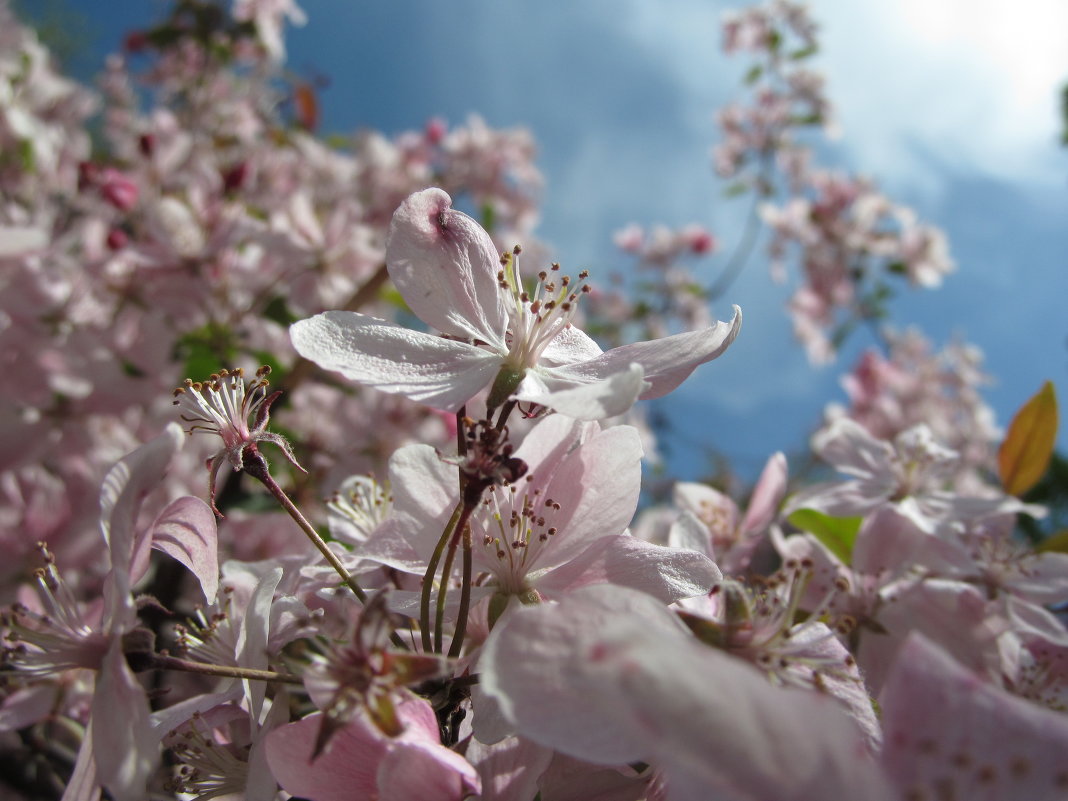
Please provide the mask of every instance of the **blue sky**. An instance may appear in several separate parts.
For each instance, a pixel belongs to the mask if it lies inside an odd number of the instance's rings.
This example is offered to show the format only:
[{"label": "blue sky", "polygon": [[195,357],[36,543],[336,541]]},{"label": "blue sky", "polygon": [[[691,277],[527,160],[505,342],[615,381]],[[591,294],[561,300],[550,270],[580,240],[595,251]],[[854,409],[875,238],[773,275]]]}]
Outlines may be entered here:
[{"label": "blue sky", "polygon": [[[475,111],[493,125],[530,127],[540,145],[539,165],[547,179],[539,233],[566,266],[604,273],[622,263],[611,247],[611,232],[630,222],[680,224],[698,221],[712,227],[727,254],[740,233],[746,200],[726,200],[709,164],[709,149],[716,139],[712,111],[738,94],[745,61],[720,55],[718,21],[730,4],[700,0],[607,0],[546,4],[478,0],[365,2],[303,0],[310,22],[289,36],[289,66],[300,73],[329,75],[331,86],[322,93],[324,129],[345,132],[368,126],[394,133],[439,115],[456,124]],[[902,292],[893,312],[898,325],[918,324],[937,344],[959,336],[981,346],[996,382],[987,395],[1001,423],[1049,377],[1068,401],[1068,230],[1068,151],[1058,147],[1057,88],[1068,79],[1068,7],[1054,0],[1023,2],[900,0],[892,4],[821,0],[812,4],[823,31],[823,51],[815,63],[826,73],[843,136],[828,152],[831,164],[871,176],[895,199],[947,231],[958,270],[939,291]],[[731,302],[743,306],[746,321],[739,340],[722,360],[706,366],[659,407],[688,437],[671,441],[673,471],[695,478],[704,469],[703,447],[720,450],[750,477],[774,449],[799,450],[829,400],[843,400],[837,381],[869,340],[858,332],[834,366],[809,368],[782,310],[789,289],[772,284],[759,251],[716,313],[726,318]],[[124,32],[152,20],[161,3],[138,0],[68,0],[91,20],[92,46],[81,68],[115,47]]]}]

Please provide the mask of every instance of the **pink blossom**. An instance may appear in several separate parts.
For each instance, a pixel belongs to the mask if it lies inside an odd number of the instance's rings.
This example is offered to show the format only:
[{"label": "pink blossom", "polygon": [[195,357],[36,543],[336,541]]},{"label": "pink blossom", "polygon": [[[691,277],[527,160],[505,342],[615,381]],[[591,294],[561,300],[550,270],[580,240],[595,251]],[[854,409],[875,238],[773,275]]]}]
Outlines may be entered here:
[{"label": "pink blossom", "polygon": [[317,759],[312,754],[321,722],[316,714],[274,730],[267,738],[267,756],[270,769],[287,792],[321,801],[350,801],[354,798],[379,798],[400,801],[459,801],[481,789],[478,774],[463,757],[440,744],[436,719],[430,706],[425,700],[412,698],[398,705],[398,715],[404,730],[398,737],[385,737],[373,724],[361,717],[336,732],[326,750]]},{"label": "pink blossom", "polygon": [[[656,546],[634,538],[624,531],[636,507],[640,486],[640,447],[635,429],[623,425],[599,431],[597,425],[555,415],[537,424],[514,454],[530,468],[525,477],[509,485],[492,487],[471,520],[475,565],[488,574],[483,593],[495,592],[506,604],[511,598],[532,599],[557,596],[585,584],[610,582],[635,587],[669,601],[706,592],[721,574],[707,556],[690,551]],[[400,449],[391,461],[391,484],[395,498],[394,513],[358,551],[362,558],[421,575],[458,498],[455,469],[441,460],[431,447],[415,445]]]}]

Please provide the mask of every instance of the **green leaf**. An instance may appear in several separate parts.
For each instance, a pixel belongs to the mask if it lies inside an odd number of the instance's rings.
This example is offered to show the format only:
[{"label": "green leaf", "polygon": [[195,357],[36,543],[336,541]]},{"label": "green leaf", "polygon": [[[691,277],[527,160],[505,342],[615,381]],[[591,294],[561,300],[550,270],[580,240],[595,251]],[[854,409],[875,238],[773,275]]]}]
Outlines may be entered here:
[{"label": "green leaf", "polygon": [[796,527],[813,535],[847,566],[851,563],[851,555],[863,517],[835,518],[811,509],[799,509],[788,516],[788,521]]},{"label": "green leaf", "polygon": [[744,77],[744,81],[746,85],[751,85],[757,82],[763,73],[763,67],[759,64],[755,64],[747,71]]},{"label": "green leaf", "polygon": [[818,52],[818,45],[814,44],[795,50],[789,54],[789,58],[793,60],[802,60],[810,57],[814,55]]},{"label": "green leaf", "polygon": [[20,139],[17,146],[18,158],[19,164],[23,171],[30,173],[36,172],[36,160],[32,141],[25,139]]},{"label": "green leaf", "polygon": [[1049,552],[1068,553],[1068,530],[1061,530],[1044,539],[1035,546],[1035,552]]},{"label": "green leaf", "polygon": [[483,228],[489,232],[493,232],[496,221],[496,212],[492,203],[487,202],[482,205],[480,210],[481,214],[481,223]]},{"label": "green leaf", "polygon": [[1038,482],[1047,469],[1052,454],[1058,427],[1058,414],[1056,397],[1052,382],[1047,381],[1039,391],[1021,407],[1012,420],[998,454],[999,475],[1006,493],[1018,496],[1024,494]]},{"label": "green leaf", "polygon": [[268,319],[279,324],[279,325],[287,328],[299,318],[289,310],[284,298],[281,296],[275,296],[267,305],[261,314]]},{"label": "green leaf", "polygon": [[734,197],[746,193],[750,187],[745,181],[738,181],[732,183],[725,188],[724,193],[725,197]]},{"label": "green leaf", "polygon": [[184,375],[196,381],[203,380],[211,374],[232,366],[237,352],[237,344],[233,333],[228,327],[213,323],[209,323],[182,336],[175,345],[175,359],[184,363]]}]

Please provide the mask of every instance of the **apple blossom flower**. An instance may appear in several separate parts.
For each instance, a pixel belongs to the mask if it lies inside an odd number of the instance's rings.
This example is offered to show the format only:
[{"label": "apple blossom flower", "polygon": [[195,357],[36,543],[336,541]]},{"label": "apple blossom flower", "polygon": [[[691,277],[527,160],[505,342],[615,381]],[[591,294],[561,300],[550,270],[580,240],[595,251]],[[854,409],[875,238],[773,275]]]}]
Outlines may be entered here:
[{"label": "apple blossom flower", "polygon": [[266,737],[267,760],[271,771],[287,792],[321,801],[349,801],[354,798],[421,799],[428,801],[459,801],[481,791],[481,783],[475,770],[461,755],[441,745],[433,709],[425,700],[412,697],[398,704],[396,713],[403,730],[397,737],[387,737],[365,717],[359,716],[337,731],[322,754],[316,757],[315,745],[321,724],[317,713],[276,729]]},{"label": "apple blossom flower", "polygon": [[837,517],[867,515],[885,505],[893,505],[927,533],[943,533],[955,524],[1003,513],[1038,509],[996,491],[989,497],[963,497],[944,488],[959,464],[959,455],[936,441],[927,425],[919,424],[899,433],[892,444],[874,437],[862,426],[850,418],[838,418],[813,437],[813,450],[827,462],[852,478],[845,482],[814,485],[795,495],[788,504],[788,511],[809,508]]},{"label": "apple blossom flower", "polygon": [[[694,482],[676,482],[673,491],[674,507],[682,512],[669,525],[666,540],[670,546],[689,548],[709,555],[727,575],[741,574],[748,570],[755,551],[778,514],[778,508],[786,492],[787,480],[787,465],[785,455],[779,452],[769,458],[751,493],[748,509],[743,517],[732,498],[710,486]],[[656,524],[651,516],[644,516],[647,536],[656,536]],[[668,522],[665,516],[660,523]]]},{"label": "apple blossom flower", "polygon": [[768,579],[766,584],[747,585],[733,580],[724,580],[706,597],[680,601],[682,618],[701,641],[751,663],[765,674],[773,685],[813,690],[835,698],[847,710],[864,733],[871,751],[876,753],[883,737],[865,683],[854,657],[839,639],[842,629],[833,629],[821,619],[829,604],[830,597],[806,616],[801,611],[799,602],[812,570],[811,566],[792,563]]},{"label": "apple blossom flower", "polygon": [[392,510],[393,499],[387,486],[380,485],[372,476],[357,475],[347,478],[327,501],[329,515],[328,520],[331,535],[334,539],[357,547],[366,540],[381,522],[387,519]]},{"label": "apple blossom flower", "polygon": [[145,496],[160,482],[183,442],[179,427],[172,423],[162,434],[116,463],[105,477],[100,495],[100,526],[110,559],[110,569],[103,588],[103,606],[92,615],[86,614],[58,576],[50,556],[46,553],[47,567],[39,575],[45,614],[37,614],[18,606],[3,620],[9,640],[17,642],[14,665],[24,664],[32,675],[51,675],[77,667],[97,671],[88,725],[69,785],[81,788],[82,795],[72,792],[68,798],[87,798],[104,785],[117,801],[137,801],[145,796],[147,781],[157,761],[159,742],[151,732],[148,698],[127,662],[127,648],[142,644],[142,632],[136,628],[137,616],[131,586],[138,542],[136,521]]},{"label": "apple blossom flower", "polygon": [[[705,592],[722,576],[708,556],[688,550],[655,546],[625,532],[639,496],[641,450],[636,430],[624,425],[601,430],[595,423],[580,423],[563,416],[551,416],[535,426],[514,454],[528,466],[528,472],[517,481],[489,487],[470,521],[476,567],[486,574],[481,592],[498,594],[502,611],[513,598],[529,601],[556,596],[588,583],[622,582],[668,601]],[[365,559],[422,576],[436,542],[457,502],[456,471],[427,446],[413,445],[400,449],[391,461],[390,480],[395,498],[394,513],[357,552]]]},{"label": "apple blossom flower", "polygon": [[532,294],[524,287],[518,264],[519,249],[500,258],[490,237],[472,218],[451,208],[451,197],[441,189],[430,189],[411,195],[394,214],[387,246],[387,263],[392,280],[412,310],[444,336],[408,330],[389,322],[354,312],[327,312],[296,323],[289,329],[294,346],[302,356],[358,382],[454,412],[483,388],[491,387],[488,403],[492,408],[509,399],[550,406],[577,417],[590,419],[621,414],[638,398],[654,398],[670,392],[699,365],[720,356],[736,338],[742,320],[738,308],[730,324],[719,322],[707,329],[629,345],[605,352],[571,323],[583,290],[557,274],[559,267],[539,273],[539,282]]},{"label": "apple blossom flower", "polygon": [[344,643],[331,643],[322,653],[313,653],[304,679],[309,695],[323,712],[319,734],[316,740],[313,756],[318,757],[334,734],[358,715],[364,715],[384,734],[395,738],[404,731],[397,713],[397,704],[413,696],[403,688],[447,675],[451,667],[444,658],[433,655],[407,653],[389,650],[389,634],[403,625],[403,619],[387,611],[388,590],[381,590],[372,596],[361,610],[359,619]]}]

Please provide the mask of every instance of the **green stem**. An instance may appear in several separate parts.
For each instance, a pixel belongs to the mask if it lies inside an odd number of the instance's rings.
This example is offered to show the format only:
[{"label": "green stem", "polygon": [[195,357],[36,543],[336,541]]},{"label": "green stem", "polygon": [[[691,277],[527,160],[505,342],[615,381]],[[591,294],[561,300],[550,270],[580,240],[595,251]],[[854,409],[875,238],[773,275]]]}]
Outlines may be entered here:
[{"label": "green stem", "polygon": [[513,410],[517,405],[517,401],[507,401],[502,407],[495,427],[497,431],[502,431],[507,420]]},{"label": "green stem", "polygon": [[463,513],[464,505],[462,501],[456,506],[434,550],[423,578],[420,600],[420,628],[421,640],[424,651],[428,654],[432,652],[431,630],[430,623],[430,596],[434,579],[441,556],[447,544],[450,540]]},{"label": "green stem", "polygon": [[316,547],[345,583],[354,593],[362,603],[366,603],[367,597],[365,592],[347,570],[336,555],[295,505],[269,474],[261,475],[255,472],[253,476],[260,480]]},{"label": "green stem", "polygon": [[435,653],[441,653],[443,645],[443,626],[445,605],[451,572],[457,548],[457,540],[455,536],[450,537],[444,565],[441,572],[442,577],[439,586],[436,607],[434,638],[434,647]]},{"label": "green stem", "polygon": [[461,588],[461,595],[456,628],[449,652],[450,657],[455,658],[460,655],[466,633],[466,628],[470,605],[472,578],[472,544],[470,530],[466,529],[463,536],[463,578]]}]

